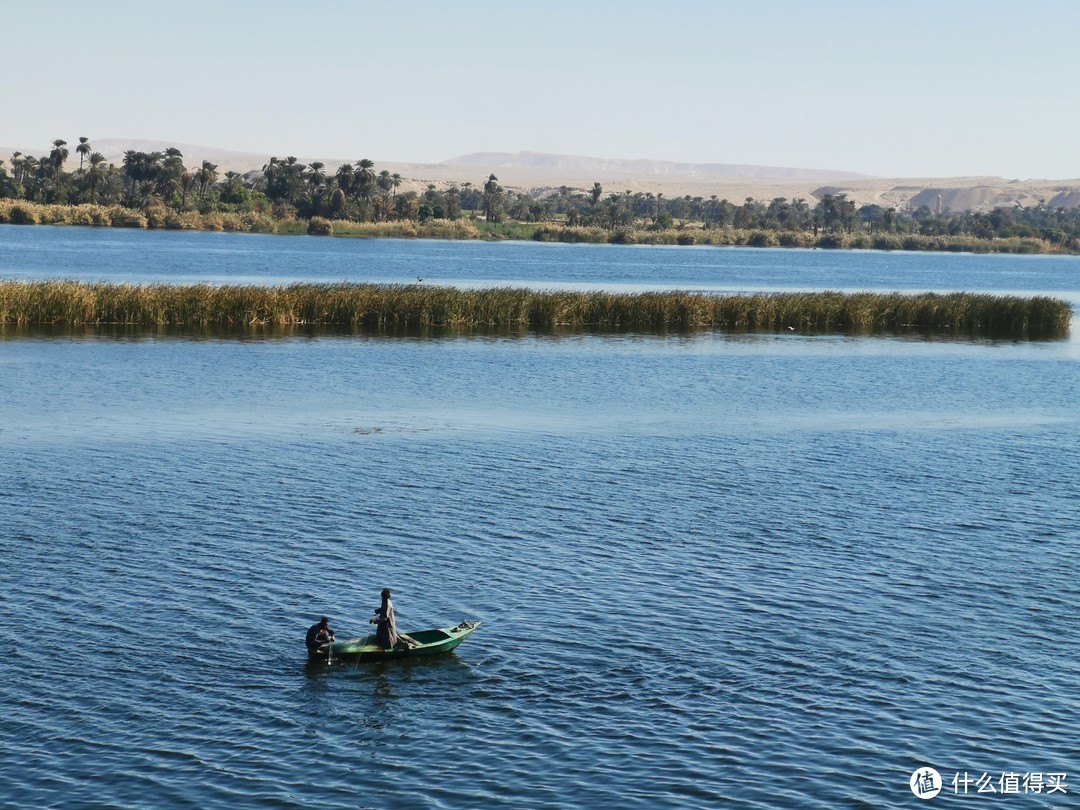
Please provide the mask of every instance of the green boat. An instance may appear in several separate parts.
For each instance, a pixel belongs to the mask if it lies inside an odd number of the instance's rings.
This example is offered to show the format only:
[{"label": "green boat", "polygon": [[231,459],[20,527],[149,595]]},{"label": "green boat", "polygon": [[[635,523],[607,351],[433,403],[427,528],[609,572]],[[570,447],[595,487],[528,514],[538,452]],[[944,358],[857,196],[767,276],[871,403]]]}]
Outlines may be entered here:
[{"label": "green boat", "polygon": [[480,621],[465,621],[454,627],[424,630],[400,634],[398,645],[388,650],[378,645],[374,634],[355,639],[330,642],[311,652],[310,657],[328,660],[343,659],[351,661],[381,661],[413,656],[442,654],[455,649],[480,625]]}]

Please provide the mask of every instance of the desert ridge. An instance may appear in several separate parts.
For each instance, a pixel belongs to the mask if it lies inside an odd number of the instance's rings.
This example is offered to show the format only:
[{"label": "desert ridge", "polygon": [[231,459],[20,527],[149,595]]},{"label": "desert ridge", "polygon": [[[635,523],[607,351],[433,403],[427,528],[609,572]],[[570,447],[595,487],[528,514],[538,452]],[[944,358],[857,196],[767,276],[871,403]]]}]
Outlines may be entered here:
[{"label": "desert ridge", "polygon": [[[566,187],[585,191],[600,183],[606,193],[650,193],[673,197],[715,197],[739,203],[748,198],[765,201],[779,198],[818,201],[827,194],[842,194],[859,205],[875,205],[900,210],[917,209],[923,206],[939,212],[988,211],[1003,207],[1075,208],[1080,205],[1080,179],[1008,179],[999,177],[883,178],[842,170],[711,163],[697,164],[657,160],[586,157],[521,151],[516,153],[478,152],[432,163],[374,160],[377,169],[401,175],[400,191],[422,191],[432,184],[439,190],[467,183],[479,186],[494,173],[502,186],[520,191],[538,191]],[[171,146],[181,150],[185,165],[197,167],[205,160],[217,165],[218,174],[260,172],[272,157],[284,158],[289,153],[274,155],[154,140],[93,138],[93,149],[119,167],[127,151],[163,151]],[[355,162],[359,157],[296,156],[302,164],[321,163],[331,172],[341,165]],[[48,149],[0,147],[0,160],[8,160],[13,153],[47,155]]]}]

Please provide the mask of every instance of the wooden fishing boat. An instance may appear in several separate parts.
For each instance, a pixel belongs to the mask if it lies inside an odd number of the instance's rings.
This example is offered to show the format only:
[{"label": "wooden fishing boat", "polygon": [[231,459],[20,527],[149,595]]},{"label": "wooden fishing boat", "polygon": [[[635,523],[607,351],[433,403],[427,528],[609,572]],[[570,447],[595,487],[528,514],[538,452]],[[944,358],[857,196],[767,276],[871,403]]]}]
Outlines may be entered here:
[{"label": "wooden fishing boat", "polygon": [[311,657],[332,660],[342,659],[350,661],[381,661],[413,656],[442,654],[455,649],[480,625],[480,621],[464,621],[455,627],[432,629],[399,634],[399,642],[394,648],[385,649],[378,645],[374,634],[355,639],[330,642],[310,653]]}]

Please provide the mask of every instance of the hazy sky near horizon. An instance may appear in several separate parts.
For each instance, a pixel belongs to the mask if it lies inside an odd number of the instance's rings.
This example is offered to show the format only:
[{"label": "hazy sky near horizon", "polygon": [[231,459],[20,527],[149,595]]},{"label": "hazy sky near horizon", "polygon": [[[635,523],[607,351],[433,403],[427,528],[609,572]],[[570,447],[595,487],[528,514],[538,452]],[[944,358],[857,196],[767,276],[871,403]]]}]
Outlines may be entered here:
[{"label": "hazy sky near horizon", "polygon": [[54,138],[143,138],[284,156],[431,162],[480,151],[528,151],[604,157],[848,170],[886,177],[1000,176],[1011,179],[1080,177],[1080,57],[1080,3],[1070,0],[956,2],[915,0],[900,4],[857,2],[656,2],[434,3],[376,3],[345,0],[300,4],[271,0],[88,3],[54,0],[47,5],[1,0],[0,145],[42,154]]}]

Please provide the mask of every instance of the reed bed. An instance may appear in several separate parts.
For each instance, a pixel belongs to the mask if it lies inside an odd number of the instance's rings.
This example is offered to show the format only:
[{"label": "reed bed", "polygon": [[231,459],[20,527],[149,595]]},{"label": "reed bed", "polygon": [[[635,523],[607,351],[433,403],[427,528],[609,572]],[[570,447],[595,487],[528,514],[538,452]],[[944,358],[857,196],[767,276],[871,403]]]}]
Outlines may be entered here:
[{"label": "reed bed", "polygon": [[277,232],[277,221],[268,215],[255,212],[202,214],[196,211],[175,212],[160,204],[135,209],[117,205],[98,205],[86,203],[74,205],[42,204],[0,198],[0,224],[33,224],[189,230],[201,230],[270,233]]},{"label": "reed bed", "polygon": [[152,326],[348,326],[382,330],[421,327],[489,328],[511,327],[547,330],[563,327],[658,332],[707,328],[733,331],[884,332],[917,329],[966,334],[1023,337],[1051,337],[1065,334],[1072,316],[1071,305],[1059,299],[964,293],[933,294],[811,292],[720,295],[679,292],[629,293],[542,291],[513,288],[470,290],[422,285],[324,284],[301,283],[278,287],[248,286],[88,283],[65,280],[0,282],[0,324],[20,326],[59,324],[78,326],[113,324]]},{"label": "reed bed", "polygon": [[1080,248],[1075,242],[1065,246],[1030,237],[983,238],[961,235],[932,235],[854,232],[850,233],[721,228],[705,229],[695,226],[657,230],[643,227],[612,229],[515,222],[492,223],[476,222],[467,219],[365,223],[316,217],[308,220],[278,218],[254,211],[200,213],[196,211],[175,212],[158,203],[134,209],[118,205],[79,204],[75,205],[44,204],[4,198],[0,200],[0,224],[35,224],[301,234],[305,233],[370,238],[422,238],[456,240],[485,239],[528,239],[545,242],[776,247],[1028,254],[1077,253]]},{"label": "reed bed", "polygon": [[344,237],[373,238],[410,238],[460,240],[480,239],[481,234],[475,226],[467,220],[434,220],[423,222],[409,220],[389,222],[365,223],[346,220],[329,220],[321,218],[313,218],[313,222],[318,221],[314,230],[310,224],[300,221],[291,225],[279,227],[279,232],[314,233]]},{"label": "reed bed", "polygon": [[600,228],[540,225],[532,232],[531,240],[543,242],[643,244],[648,245],[685,245],[755,247],[778,247],[896,251],[1046,254],[1063,252],[1061,248],[1041,239],[1025,237],[987,238],[959,235],[932,235],[877,233],[814,233],[810,231],[688,227],[659,230],[645,229],[623,229],[612,231]]},{"label": "reed bed", "polygon": [[[608,243],[613,232],[601,229],[583,229],[546,226],[512,220],[495,223],[486,222],[480,219],[463,217],[455,220],[437,219],[422,221],[408,219],[379,222],[359,222],[351,220],[327,220],[331,227],[324,233],[338,237],[467,240],[508,241],[588,241],[596,243]],[[291,223],[279,223],[278,232],[291,234],[311,233],[307,222],[299,220]],[[574,231],[595,230],[595,235],[586,240],[572,238]]]}]

